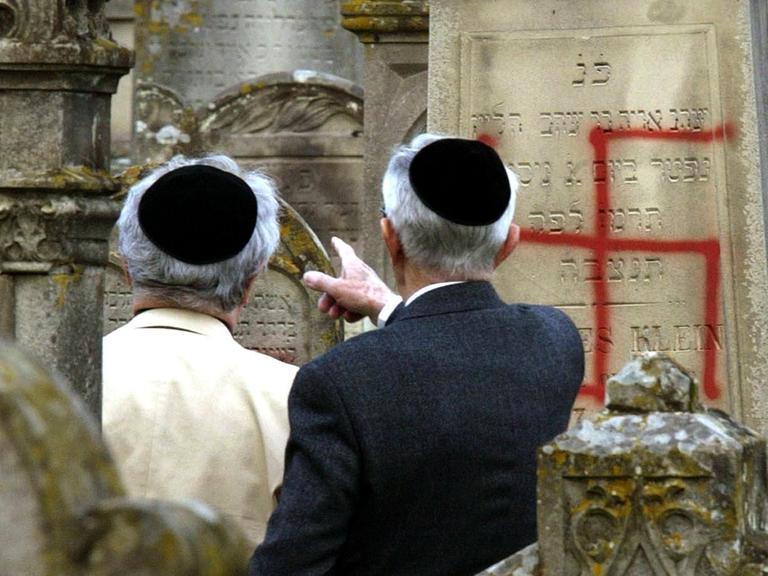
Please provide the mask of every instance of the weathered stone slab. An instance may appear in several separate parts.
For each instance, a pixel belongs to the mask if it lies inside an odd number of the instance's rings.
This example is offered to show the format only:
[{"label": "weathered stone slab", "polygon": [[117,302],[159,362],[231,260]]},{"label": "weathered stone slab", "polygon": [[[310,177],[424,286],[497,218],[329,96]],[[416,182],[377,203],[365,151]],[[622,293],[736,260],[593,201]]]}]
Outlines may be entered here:
[{"label": "weathered stone slab", "polygon": [[192,0],[188,2],[138,0],[136,4],[137,20],[136,48],[138,77],[141,81],[155,83],[174,90],[193,106],[199,107],[232,85],[263,74],[301,68],[330,73],[358,82],[361,78],[360,51],[353,36],[339,27],[338,4],[336,0]]},{"label": "weathered stone slab", "polygon": [[[326,351],[342,340],[343,334],[340,322],[334,322],[316,309],[318,295],[304,287],[300,280],[305,271],[318,270],[333,274],[327,255],[315,235],[299,215],[289,206],[281,201],[281,241],[279,249],[269,262],[268,267],[257,279],[249,301],[243,311],[234,336],[244,347],[268,354],[283,361],[299,365]],[[108,333],[130,320],[132,316],[132,297],[130,287],[125,279],[116,249],[116,234],[112,235],[110,262],[106,276],[104,303],[104,334]]]},{"label": "weathered stone slab", "polygon": [[671,351],[701,380],[704,402],[725,408],[762,430],[768,428],[768,397],[763,389],[768,370],[765,231],[749,1],[621,0],[609,4],[595,0],[565,3],[559,1],[490,3],[477,0],[434,0],[431,5],[429,129],[481,138],[495,146],[521,180],[516,221],[523,229],[522,246],[499,271],[497,285],[505,299],[557,305],[569,313],[581,330],[587,353],[587,375],[580,399],[581,408],[594,409],[602,401],[605,381],[631,354],[649,350]]},{"label": "weathered stone slab", "polygon": [[325,246],[329,246],[331,236],[340,236],[357,248],[360,247],[363,186],[363,91],[353,83],[330,75],[306,71],[263,76],[238,85],[220,95],[199,112],[200,150],[224,150],[242,165],[261,168],[277,181],[281,196],[304,218]]}]

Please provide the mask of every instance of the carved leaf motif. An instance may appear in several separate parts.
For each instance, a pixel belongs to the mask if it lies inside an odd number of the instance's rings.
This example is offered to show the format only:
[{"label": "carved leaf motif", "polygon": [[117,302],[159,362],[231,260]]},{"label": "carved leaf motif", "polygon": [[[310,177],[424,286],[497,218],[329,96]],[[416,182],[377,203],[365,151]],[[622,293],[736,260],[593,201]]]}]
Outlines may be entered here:
[{"label": "carved leaf motif", "polygon": [[349,113],[346,101],[333,95],[315,91],[301,93],[291,86],[274,86],[243,96],[239,96],[223,104],[202,126],[205,131],[224,131],[234,134],[251,134],[259,132],[276,132],[281,131],[304,132],[315,130],[323,125],[334,115]]},{"label": "carved leaf motif", "polygon": [[281,130],[288,129],[297,132],[304,132],[313,130],[321,126],[333,116],[345,112],[345,106],[336,100],[327,96],[321,95],[313,97],[304,96],[288,102],[284,105],[277,120],[277,128]]},{"label": "carved leaf motif", "polygon": [[240,106],[233,106],[229,109],[231,113],[239,113],[232,121],[230,128],[234,133],[251,133],[261,131],[266,129],[273,124],[282,104],[277,98],[273,90],[264,94],[249,99]]}]

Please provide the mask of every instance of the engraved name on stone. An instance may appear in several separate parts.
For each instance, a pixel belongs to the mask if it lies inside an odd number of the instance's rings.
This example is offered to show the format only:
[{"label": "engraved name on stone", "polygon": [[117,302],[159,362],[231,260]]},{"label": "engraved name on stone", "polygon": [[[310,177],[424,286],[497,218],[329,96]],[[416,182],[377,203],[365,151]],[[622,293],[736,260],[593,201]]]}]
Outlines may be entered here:
[{"label": "engraved name on stone", "polygon": [[[608,28],[585,31],[463,33],[461,43],[461,132],[493,144],[520,180],[516,221],[525,230],[523,242],[512,259],[501,268],[496,285],[508,301],[530,301],[558,306],[570,314],[580,329],[587,354],[587,382],[603,382],[634,353],[649,350],[671,351],[699,377],[704,370],[705,350],[716,354],[716,383],[726,381],[729,327],[723,317],[722,292],[713,295],[706,258],[682,244],[719,238],[724,162],[721,142],[694,136],[720,128],[718,77],[709,62],[715,57],[709,26],[687,25],[650,32],[635,28]],[[626,133],[626,137],[611,139],[602,158],[595,154],[600,142],[593,140],[597,127],[606,134]],[[707,402],[728,407],[727,389],[720,385],[714,395],[709,388]],[[708,298],[717,298],[718,325],[708,325],[705,320]],[[601,296],[610,315],[609,325],[597,325],[596,300]],[[595,353],[609,357],[604,374],[593,373]],[[580,397],[580,407],[596,407],[596,398]],[[675,54],[661,66],[649,65],[664,54]],[[607,248],[605,238],[625,241],[620,247]],[[655,247],[660,243],[681,242],[680,249]]]}]

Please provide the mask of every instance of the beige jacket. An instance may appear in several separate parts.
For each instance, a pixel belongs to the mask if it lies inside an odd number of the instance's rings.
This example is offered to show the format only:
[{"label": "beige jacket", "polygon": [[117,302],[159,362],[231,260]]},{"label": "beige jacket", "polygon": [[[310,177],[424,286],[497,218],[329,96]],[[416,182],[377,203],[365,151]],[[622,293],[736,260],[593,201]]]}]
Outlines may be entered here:
[{"label": "beige jacket", "polygon": [[263,539],[267,521],[273,508],[273,493],[282,481],[284,452],[288,435],[287,396],[297,368],[239,346],[223,323],[215,318],[191,311],[166,308],[145,311],[104,338],[103,359],[103,431],[130,495],[141,497],[171,499],[198,499],[211,505],[240,525],[254,545]]}]

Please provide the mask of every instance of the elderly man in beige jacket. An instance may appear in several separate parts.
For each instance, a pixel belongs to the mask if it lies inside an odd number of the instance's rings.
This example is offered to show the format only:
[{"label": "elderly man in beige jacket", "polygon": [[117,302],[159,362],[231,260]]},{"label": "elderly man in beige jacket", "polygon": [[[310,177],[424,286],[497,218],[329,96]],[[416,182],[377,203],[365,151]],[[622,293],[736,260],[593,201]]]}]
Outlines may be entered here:
[{"label": "elderly man in beige jacket", "polygon": [[228,157],[214,156],[196,160],[177,158],[132,186],[118,222],[120,251],[134,292],[134,319],[104,338],[102,427],[131,495],[153,498],[198,499],[208,503],[240,525],[254,545],[262,540],[283,473],[283,457],[288,433],[287,396],[297,368],[240,346],[231,335],[257,273],[264,267],[279,242],[276,191],[270,179],[256,172],[245,173]]}]

